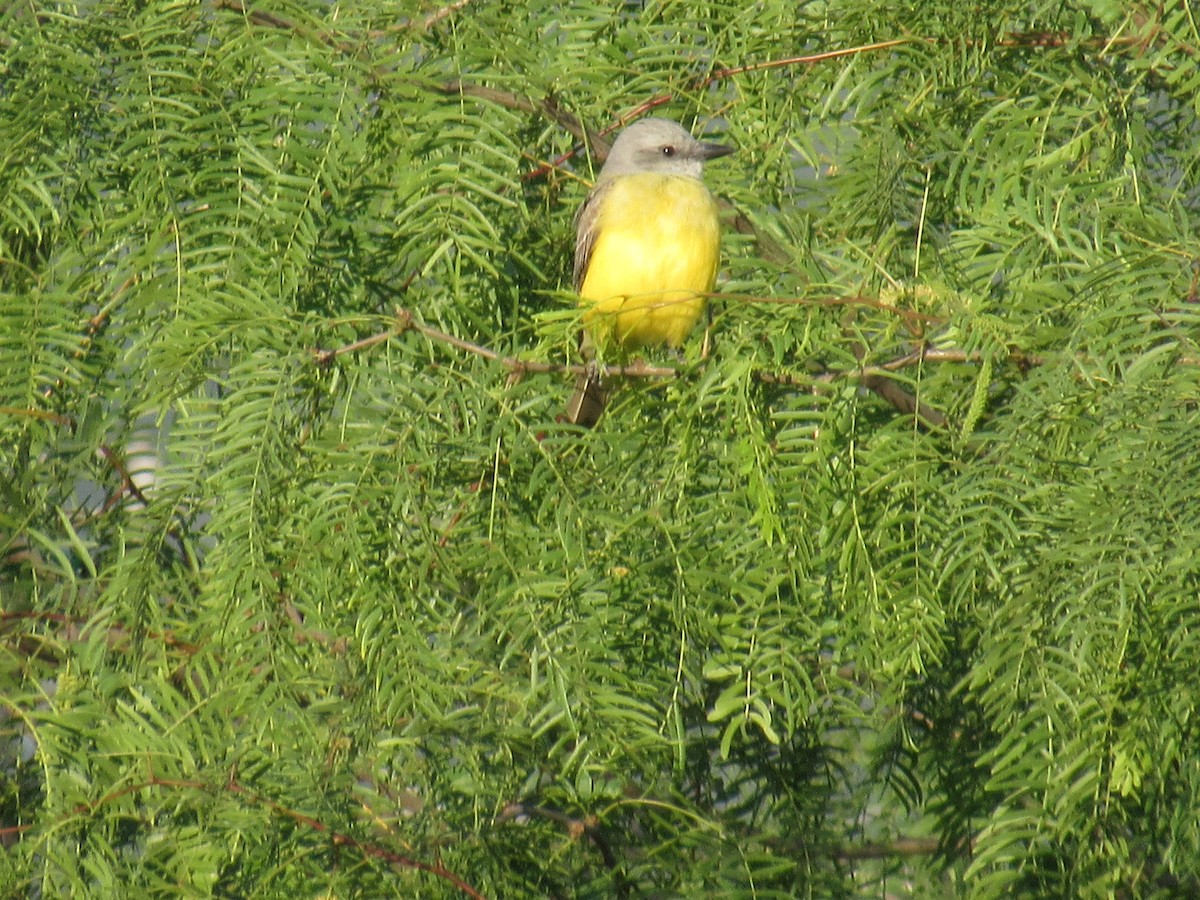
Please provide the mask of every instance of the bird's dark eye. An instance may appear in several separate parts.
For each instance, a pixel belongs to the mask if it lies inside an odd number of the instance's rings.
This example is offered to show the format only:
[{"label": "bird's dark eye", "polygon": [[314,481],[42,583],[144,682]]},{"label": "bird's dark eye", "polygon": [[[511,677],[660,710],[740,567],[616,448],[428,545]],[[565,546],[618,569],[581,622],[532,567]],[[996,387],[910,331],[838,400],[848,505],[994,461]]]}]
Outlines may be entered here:
[{"label": "bird's dark eye", "polygon": [[661,152],[664,157],[670,157],[674,155],[676,151],[675,147],[671,145],[665,145],[661,147]]}]

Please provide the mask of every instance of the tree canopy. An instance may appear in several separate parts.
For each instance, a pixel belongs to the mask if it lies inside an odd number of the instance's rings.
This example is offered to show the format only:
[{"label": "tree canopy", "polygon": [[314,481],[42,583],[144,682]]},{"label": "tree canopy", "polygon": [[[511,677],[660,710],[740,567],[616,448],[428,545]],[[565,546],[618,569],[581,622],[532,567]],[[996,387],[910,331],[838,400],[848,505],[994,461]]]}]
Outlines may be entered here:
[{"label": "tree canopy", "polygon": [[[0,10],[0,853],[4,896],[485,897],[1173,896],[1200,893],[1200,348],[1200,35],[1190,2],[783,2],[319,2],[315,0],[29,0]],[[579,359],[580,312],[570,290],[574,215],[619,127],[650,111],[739,147],[705,175],[723,210],[724,259],[706,335],[640,360],[606,360],[621,387],[594,431],[561,422]]]}]

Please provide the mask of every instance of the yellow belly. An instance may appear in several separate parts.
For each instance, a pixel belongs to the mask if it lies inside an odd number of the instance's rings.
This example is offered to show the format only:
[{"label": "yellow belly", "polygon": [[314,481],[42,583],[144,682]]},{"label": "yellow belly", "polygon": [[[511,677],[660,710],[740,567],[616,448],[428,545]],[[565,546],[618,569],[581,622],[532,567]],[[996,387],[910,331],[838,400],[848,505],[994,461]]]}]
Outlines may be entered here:
[{"label": "yellow belly", "polygon": [[581,298],[591,305],[583,319],[601,344],[614,340],[629,349],[661,343],[678,348],[694,328],[704,309],[706,293],[712,291],[719,262],[719,225],[716,204],[700,180],[683,176],[645,173],[618,177],[612,184],[598,214],[595,243],[580,290]]}]

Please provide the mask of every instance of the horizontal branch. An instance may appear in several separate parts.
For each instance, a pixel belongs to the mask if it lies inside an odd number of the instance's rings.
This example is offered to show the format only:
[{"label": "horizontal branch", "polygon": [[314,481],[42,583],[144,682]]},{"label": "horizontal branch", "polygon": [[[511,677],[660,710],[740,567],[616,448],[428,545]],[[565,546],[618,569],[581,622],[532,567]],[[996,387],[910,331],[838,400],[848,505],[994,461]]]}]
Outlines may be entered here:
[{"label": "horizontal branch", "polygon": [[[398,326],[331,350],[312,350],[314,359],[318,366],[327,366],[340,356],[377,345],[408,331],[414,331],[432,340],[499,363],[515,375],[561,373],[578,375],[594,371],[589,366],[582,364],[558,364],[524,360],[502,354],[486,346],[463,339],[418,321],[408,309],[396,308]],[[677,378],[680,372],[676,367],[650,365],[642,361],[626,365],[610,365],[601,367],[600,374],[605,377],[648,378]]]},{"label": "horizontal branch", "polygon": [[[221,790],[243,797],[252,805],[266,809],[311,831],[323,835],[336,847],[350,847],[366,857],[377,859],[399,868],[409,868],[425,872],[446,881],[472,900],[484,900],[484,895],[469,884],[461,877],[438,863],[429,863],[375,844],[368,843],[336,830],[310,815],[294,810],[249,789],[239,782],[233,772],[223,785],[215,786],[200,780],[174,779],[161,778],[151,773],[147,780],[114,788],[94,802],[78,805],[73,811],[74,815],[91,815],[100,807],[128,795],[142,793],[155,788],[179,791],[184,790],[211,792]],[[0,828],[0,838],[25,833],[29,825]]]},{"label": "horizontal branch", "polygon": [[[508,804],[495,821],[502,822],[538,817],[561,825],[573,839],[585,834],[593,840],[609,868],[616,869],[617,858],[613,848],[604,840],[595,816],[578,817],[536,804],[514,802]],[[901,858],[933,855],[945,849],[946,845],[936,838],[917,838],[899,837],[889,841],[842,845],[830,848],[824,854],[841,862],[877,859]],[[957,854],[968,852],[974,847],[974,838],[963,838],[950,846],[950,852]],[[788,853],[799,851],[789,843],[768,841],[776,850]]]},{"label": "horizontal branch", "polygon": [[[327,366],[341,356],[369,348],[412,330],[432,340],[498,363],[515,374],[546,373],[582,374],[596,371],[586,364],[561,364],[524,360],[503,354],[484,345],[463,339],[417,320],[409,309],[396,308],[398,324],[394,327],[333,349],[315,349],[311,352],[318,366]],[[811,387],[840,380],[887,376],[904,369],[924,363],[977,363],[983,359],[982,353],[951,348],[923,347],[883,363],[842,370],[829,370],[817,374],[800,376],[788,373],[755,371],[752,377],[763,383],[802,387]],[[599,369],[601,377],[666,379],[680,377],[681,369],[675,366],[653,365],[640,361],[625,365],[605,365]],[[1010,361],[1025,366],[1043,365],[1045,360],[1040,356],[1014,351],[1009,354]],[[828,303],[841,305],[858,302],[860,298],[841,300],[834,298]],[[903,310],[872,302],[871,306],[904,314]],[[762,302],[787,302],[773,299]]]},{"label": "horizontal branch", "polygon": [[[840,861],[846,862],[859,860],[882,859],[933,855],[943,849],[944,845],[936,838],[901,838],[890,841],[848,845],[836,849],[832,855]],[[952,846],[953,853],[960,854],[973,849],[974,841],[965,839]]]}]

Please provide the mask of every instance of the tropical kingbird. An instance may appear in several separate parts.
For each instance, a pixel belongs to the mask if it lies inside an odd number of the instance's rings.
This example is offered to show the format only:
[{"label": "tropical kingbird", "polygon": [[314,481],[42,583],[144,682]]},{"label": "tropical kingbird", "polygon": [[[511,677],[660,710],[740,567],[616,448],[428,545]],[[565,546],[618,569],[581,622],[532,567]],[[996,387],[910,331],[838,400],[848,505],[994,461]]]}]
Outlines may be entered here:
[{"label": "tropical kingbird", "polygon": [[732,147],[698,141],[678,124],[661,118],[646,118],[629,125],[616,139],[595,184],[577,213],[573,286],[586,307],[582,345],[590,370],[580,376],[566,412],[567,421],[590,427],[598,421],[607,401],[607,390],[591,363],[593,347],[631,349],[663,343],[678,349],[703,315],[707,293],[713,288],[719,262],[719,222],[716,202],[701,180],[704,161],[732,153]]}]

